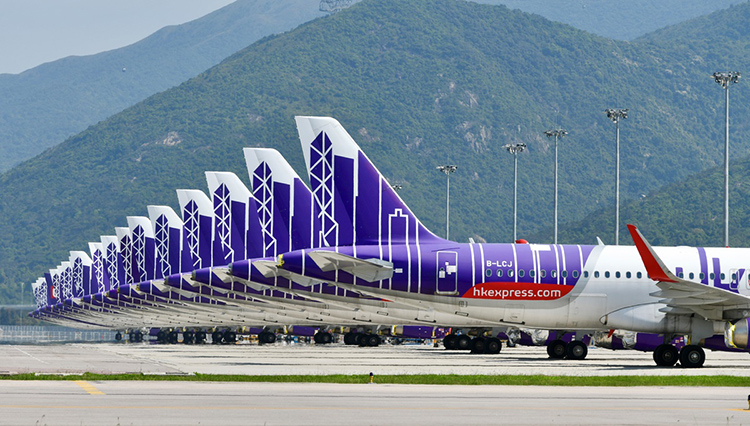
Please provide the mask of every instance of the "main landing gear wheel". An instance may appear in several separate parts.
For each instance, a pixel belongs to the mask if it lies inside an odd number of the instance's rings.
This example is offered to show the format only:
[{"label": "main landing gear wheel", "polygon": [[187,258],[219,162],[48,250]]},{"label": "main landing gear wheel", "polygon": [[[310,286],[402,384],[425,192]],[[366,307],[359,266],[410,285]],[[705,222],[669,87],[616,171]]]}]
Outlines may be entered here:
[{"label": "main landing gear wheel", "polygon": [[275,342],[276,340],[276,335],[273,333],[265,331],[263,331],[258,335],[258,339],[260,344],[271,344]]},{"label": "main landing gear wheel", "polygon": [[574,340],[567,344],[566,349],[566,358],[573,360],[582,360],[586,358],[588,350],[586,345],[580,341]]},{"label": "main landing gear wheel", "polygon": [[223,333],[219,331],[215,331],[211,333],[212,340],[212,344],[221,344],[223,340]]},{"label": "main landing gear wheel", "polygon": [[121,333],[119,332],[118,331],[115,335],[115,340],[119,342],[120,341],[122,341],[123,337]]},{"label": "main landing gear wheel", "polygon": [[195,334],[191,331],[187,331],[183,332],[183,344],[193,344],[194,342],[194,338]]},{"label": "main landing gear wheel", "polygon": [[224,334],[224,342],[227,343],[236,343],[237,334],[233,331],[226,331]]},{"label": "main landing gear wheel", "polygon": [[204,331],[196,331],[195,334],[194,341],[195,339],[195,344],[202,344],[206,342],[206,332]]},{"label": "main landing gear wheel", "polygon": [[499,354],[502,348],[502,344],[499,339],[492,337],[494,338],[489,338],[485,340],[484,349],[484,354]]},{"label": "main landing gear wheel", "polygon": [[314,342],[318,344],[328,344],[332,343],[333,338],[331,333],[327,332],[319,332],[314,335]]},{"label": "main landing gear wheel", "polygon": [[366,335],[362,335],[360,341],[359,346],[362,347],[370,346],[371,347],[378,347],[381,342],[381,340],[379,336],[374,334],[364,334]]},{"label": "main landing gear wheel", "polygon": [[653,354],[653,358],[655,362],[658,366],[665,366],[670,367],[675,365],[679,358],[678,351],[673,345],[669,344],[660,344],[655,350]]},{"label": "main landing gear wheel", "polygon": [[459,350],[467,350],[471,349],[471,343],[472,339],[467,335],[464,334],[457,336],[456,343],[456,349]]},{"label": "main landing gear wheel", "polygon": [[344,336],[344,341],[345,345],[354,345],[358,343],[356,343],[356,339],[355,337],[356,333],[351,332],[347,332]]},{"label": "main landing gear wheel", "polygon": [[485,345],[486,341],[484,338],[480,337],[475,337],[477,338],[472,339],[470,349],[472,354],[481,354],[485,352]]},{"label": "main landing gear wheel", "polygon": [[550,358],[555,359],[562,359],[566,357],[567,351],[567,345],[564,341],[557,339],[559,340],[555,340],[548,344],[547,348],[547,352]]},{"label": "main landing gear wheel", "polygon": [[457,336],[454,334],[447,334],[443,339],[443,345],[446,350],[455,350],[456,348],[456,342]]},{"label": "main landing gear wheel", "polygon": [[686,345],[680,352],[679,357],[681,366],[685,368],[698,368],[702,367],[705,361],[705,353],[702,348],[696,345]]}]

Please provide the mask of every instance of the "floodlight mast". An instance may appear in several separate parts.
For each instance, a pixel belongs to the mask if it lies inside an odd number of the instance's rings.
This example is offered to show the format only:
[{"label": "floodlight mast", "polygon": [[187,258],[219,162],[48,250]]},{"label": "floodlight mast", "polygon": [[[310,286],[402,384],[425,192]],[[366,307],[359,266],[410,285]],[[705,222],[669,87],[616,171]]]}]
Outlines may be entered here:
[{"label": "floodlight mast", "polygon": [[514,144],[507,144],[503,146],[506,150],[514,156],[514,191],[513,220],[513,242],[517,241],[517,164],[518,154],[526,150],[527,146],[525,143],[518,143]]},{"label": "floodlight mast", "polygon": [[555,143],[555,150],[554,148],[555,156],[554,181],[554,244],[558,244],[558,138],[562,138],[569,133],[563,129],[552,129],[544,132],[545,135],[549,138],[554,137]]},{"label": "floodlight mast", "polygon": [[619,245],[619,207],[620,203],[619,196],[620,166],[620,154],[619,131],[619,121],[628,117],[628,109],[613,108],[615,109],[606,109],[605,112],[610,119],[616,124],[616,163],[615,196],[616,200],[615,225],[615,245]]},{"label": "floodlight mast", "polygon": [[725,189],[724,204],[724,246],[729,248],[729,85],[733,83],[738,83],[740,76],[740,72],[716,72],[712,75],[716,82],[722,86],[725,90],[725,129],[724,176],[724,185]]},{"label": "floodlight mast", "polygon": [[449,220],[450,206],[449,202],[450,198],[450,174],[454,173],[457,169],[457,165],[440,165],[435,168],[447,175],[446,200],[446,240],[450,239],[449,238]]}]

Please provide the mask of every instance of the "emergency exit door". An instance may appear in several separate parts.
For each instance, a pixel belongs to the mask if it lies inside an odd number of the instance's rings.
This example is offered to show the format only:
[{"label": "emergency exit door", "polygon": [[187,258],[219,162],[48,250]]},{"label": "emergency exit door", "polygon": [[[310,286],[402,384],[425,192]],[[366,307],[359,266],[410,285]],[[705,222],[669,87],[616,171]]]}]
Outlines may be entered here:
[{"label": "emergency exit door", "polygon": [[436,254],[437,281],[436,286],[438,294],[457,294],[457,252],[451,251],[438,251]]}]

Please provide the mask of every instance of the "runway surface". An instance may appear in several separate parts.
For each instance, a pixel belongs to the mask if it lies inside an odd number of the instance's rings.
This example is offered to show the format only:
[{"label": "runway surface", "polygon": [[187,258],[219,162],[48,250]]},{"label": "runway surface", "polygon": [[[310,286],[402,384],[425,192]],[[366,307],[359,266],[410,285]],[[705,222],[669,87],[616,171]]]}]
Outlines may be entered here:
[{"label": "runway surface", "polygon": [[504,348],[499,355],[473,355],[463,351],[450,351],[425,345],[380,346],[360,348],[340,344],[326,345],[284,345],[280,343],[262,346],[256,344],[234,345],[161,345],[113,343],[91,344],[41,345],[0,345],[0,373],[79,373],[84,372],[107,373],[190,373],[267,375],[290,374],[411,374],[488,374],[492,375],[523,374],[594,376],[627,375],[725,375],[750,377],[750,353],[707,352],[706,367],[698,369],[686,369],[675,367],[658,367],[654,364],[651,353],[632,351],[613,351],[601,348],[590,348],[588,357],[584,361],[549,360],[544,347],[526,347]]},{"label": "runway surface", "polygon": [[705,425],[750,424],[750,412],[745,411],[747,390],[740,388],[716,388],[652,387],[648,388],[497,386],[374,385],[297,384],[287,383],[215,383],[145,382],[0,381],[0,425],[284,425],[426,425],[435,426],[516,424],[523,425],[678,424]]}]

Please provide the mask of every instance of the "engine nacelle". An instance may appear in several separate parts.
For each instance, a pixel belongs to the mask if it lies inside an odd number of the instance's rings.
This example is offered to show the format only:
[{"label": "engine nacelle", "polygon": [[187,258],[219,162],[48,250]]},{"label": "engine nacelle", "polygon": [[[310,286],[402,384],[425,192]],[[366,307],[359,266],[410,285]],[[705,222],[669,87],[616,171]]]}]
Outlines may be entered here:
[{"label": "engine nacelle", "polygon": [[600,319],[601,323],[611,329],[630,330],[645,333],[668,334],[689,334],[696,340],[709,337],[715,334],[721,334],[724,330],[724,321],[710,321],[696,316],[680,315],[667,315],[659,310],[666,305],[654,303],[623,308],[605,315]]},{"label": "engine nacelle", "polygon": [[724,342],[727,347],[741,349],[748,349],[748,342],[750,334],[750,318],[744,318],[733,323],[727,322],[724,331]]}]

